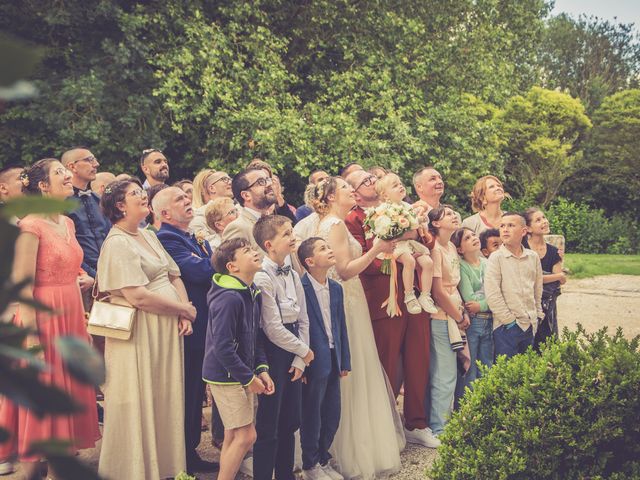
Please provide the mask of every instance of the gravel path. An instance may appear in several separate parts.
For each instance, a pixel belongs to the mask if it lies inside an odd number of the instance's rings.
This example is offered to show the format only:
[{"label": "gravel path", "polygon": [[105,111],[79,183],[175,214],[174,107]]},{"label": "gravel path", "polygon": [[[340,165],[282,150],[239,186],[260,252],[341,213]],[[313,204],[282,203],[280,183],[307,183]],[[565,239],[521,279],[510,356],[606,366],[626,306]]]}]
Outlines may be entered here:
[{"label": "gravel path", "polygon": [[[640,334],[640,276],[610,275],[580,280],[570,280],[563,288],[563,293],[558,300],[558,313],[560,328],[566,327],[573,329],[579,321],[587,331],[594,331],[607,325],[612,333],[618,326],[622,327],[625,335],[629,338]],[[436,450],[409,445],[402,453],[402,471],[392,477],[395,480],[415,480],[425,478],[425,473],[436,457]],[[202,457],[208,460],[217,460],[219,452],[211,446],[211,437],[209,432],[204,432],[200,450]],[[99,444],[97,448],[81,452],[82,457],[91,464],[97,466],[99,451]],[[215,474],[199,474],[200,480],[212,480],[216,478]],[[4,477],[8,480],[15,480],[23,478],[18,473]],[[251,478],[240,474],[238,479],[245,480]],[[206,408],[205,415],[210,418],[210,409]]]}]

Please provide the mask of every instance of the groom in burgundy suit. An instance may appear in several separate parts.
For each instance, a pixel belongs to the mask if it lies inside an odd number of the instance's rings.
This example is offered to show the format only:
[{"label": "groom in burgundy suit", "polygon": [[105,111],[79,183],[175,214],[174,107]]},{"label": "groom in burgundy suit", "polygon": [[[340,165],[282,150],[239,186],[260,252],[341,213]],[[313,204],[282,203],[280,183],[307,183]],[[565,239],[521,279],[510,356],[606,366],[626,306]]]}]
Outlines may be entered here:
[{"label": "groom in burgundy suit", "polygon": [[[400,301],[401,316],[390,318],[381,304],[389,295],[389,276],[380,271],[382,260],[376,259],[359,275],[366,295],[379,357],[391,384],[395,397],[399,394],[400,388],[404,380],[404,401],[405,435],[408,442],[436,449],[440,442],[427,426],[425,403],[429,371],[430,318],[427,313],[409,314],[404,303]],[[344,220],[350,232],[363,248],[363,254],[372,247],[372,239],[366,240],[363,225],[365,217],[364,209],[378,205],[380,201],[375,190],[376,176],[360,169],[349,174],[345,180],[354,188],[357,205]],[[402,266],[398,264],[397,283],[399,292],[404,292],[401,271]]]}]

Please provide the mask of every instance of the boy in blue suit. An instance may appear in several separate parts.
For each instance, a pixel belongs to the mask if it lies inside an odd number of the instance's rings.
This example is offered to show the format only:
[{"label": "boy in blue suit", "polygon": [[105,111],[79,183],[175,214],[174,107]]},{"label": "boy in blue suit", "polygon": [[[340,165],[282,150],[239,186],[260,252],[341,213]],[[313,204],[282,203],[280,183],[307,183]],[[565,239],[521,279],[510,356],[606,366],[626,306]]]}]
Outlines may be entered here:
[{"label": "boy in blue suit", "polygon": [[301,440],[303,467],[303,475],[304,479],[337,480],[344,478],[331,467],[329,450],[339,425],[341,408],[340,401],[340,378],[346,376],[351,369],[349,343],[344,313],[342,288],[339,283],[327,278],[327,271],[337,263],[333,252],[327,243],[319,237],[313,237],[303,241],[298,250],[298,256],[301,263],[307,271],[301,279],[306,298],[309,327],[310,346],[315,355],[314,360],[307,369],[302,392],[302,405]]}]

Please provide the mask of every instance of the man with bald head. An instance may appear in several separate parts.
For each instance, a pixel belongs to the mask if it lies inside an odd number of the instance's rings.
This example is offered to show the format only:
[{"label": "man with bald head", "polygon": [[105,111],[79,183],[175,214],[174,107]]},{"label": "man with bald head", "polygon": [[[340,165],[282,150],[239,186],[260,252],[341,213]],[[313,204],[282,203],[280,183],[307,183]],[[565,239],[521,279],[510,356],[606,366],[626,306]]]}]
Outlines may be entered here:
[{"label": "man with bald head", "polygon": [[[425,214],[435,208],[439,207],[441,203],[440,201],[445,191],[445,184],[441,175],[433,166],[425,166],[413,174],[413,183],[415,191],[419,198],[413,207],[420,207],[424,210]],[[460,222],[462,221],[459,213],[455,212]]]},{"label": "man with bald head", "polygon": [[[376,345],[381,363],[388,377],[395,396],[399,395],[400,387],[404,382],[404,405],[405,435],[407,442],[435,449],[440,443],[427,426],[427,419],[425,403],[428,383],[429,363],[430,319],[428,313],[409,314],[404,303],[399,301],[401,316],[390,317],[382,303],[389,295],[389,276],[381,272],[382,260],[376,259],[365,270],[360,273],[360,277],[368,304]],[[378,206],[381,202],[375,188],[378,179],[375,175],[363,170],[351,171],[346,180],[353,188],[357,206],[346,216],[345,222],[352,236],[361,244],[364,254],[372,248],[374,239],[367,239],[364,232],[365,208]],[[405,291],[402,279],[402,266],[398,264],[396,282],[399,292]],[[415,232],[409,232],[405,237],[420,240]]]},{"label": "man with bald head", "polygon": [[202,380],[202,366],[204,355],[208,308],[206,297],[214,274],[210,259],[212,252],[210,245],[206,240],[198,241],[189,231],[189,225],[194,216],[190,198],[178,187],[167,187],[156,194],[152,201],[152,207],[156,216],[160,218],[162,223],[157,235],[160,242],[179,267],[182,279],[189,299],[196,309],[197,313],[193,326],[193,334],[184,338],[185,439],[187,468],[187,473],[216,471],[219,464],[205,461],[199,457],[196,451],[201,439],[202,400],[206,386]]},{"label": "man with bald head", "polygon": [[98,172],[95,179],[91,183],[91,189],[98,197],[102,197],[105,189],[108,184],[116,181],[116,176],[109,172]]},{"label": "man with bald head", "polygon": [[[111,228],[110,222],[103,214],[100,208],[100,198],[89,189],[89,184],[96,179],[97,171],[100,164],[91,151],[85,147],[79,146],[70,149],[63,153],[61,161],[66,168],[71,171],[73,188],[74,193],[72,197],[78,201],[78,207],[68,215],[74,222],[76,233],[76,237],[84,253],[82,268],[91,278],[95,280],[97,263],[102,244]],[[80,288],[85,292],[92,286],[93,282],[82,283]]]},{"label": "man with bald head", "polygon": [[148,187],[166,182],[169,177],[169,163],[163,152],[157,149],[152,148],[143,150],[140,160],[140,167],[146,178],[145,182],[143,184],[143,188],[147,189]]}]

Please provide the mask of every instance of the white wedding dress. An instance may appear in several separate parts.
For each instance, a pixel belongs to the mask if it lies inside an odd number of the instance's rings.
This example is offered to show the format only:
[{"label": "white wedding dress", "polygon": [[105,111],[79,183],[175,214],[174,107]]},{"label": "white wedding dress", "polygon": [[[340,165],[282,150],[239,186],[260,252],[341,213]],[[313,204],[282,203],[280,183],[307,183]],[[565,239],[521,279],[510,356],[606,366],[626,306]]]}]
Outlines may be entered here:
[{"label": "white wedding dress", "polygon": [[[339,427],[331,449],[337,468],[345,478],[367,480],[385,477],[401,470],[400,452],[405,446],[404,433],[392,391],[379,359],[377,351],[367,303],[362,285],[358,277],[343,281],[332,268],[328,276],[343,285],[345,315],[349,340],[352,370],[348,376],[341,380],[341,415]],[[307,222],[301,229],[296,229],[296,234],[303,240],[311,236],[317,236],[327,239],[331,228],[343,221],[335,217],[329,216],[320,221]],[[352,259],[360,257],[363,253],[360,244],[349,234],[349,248]]]}]

